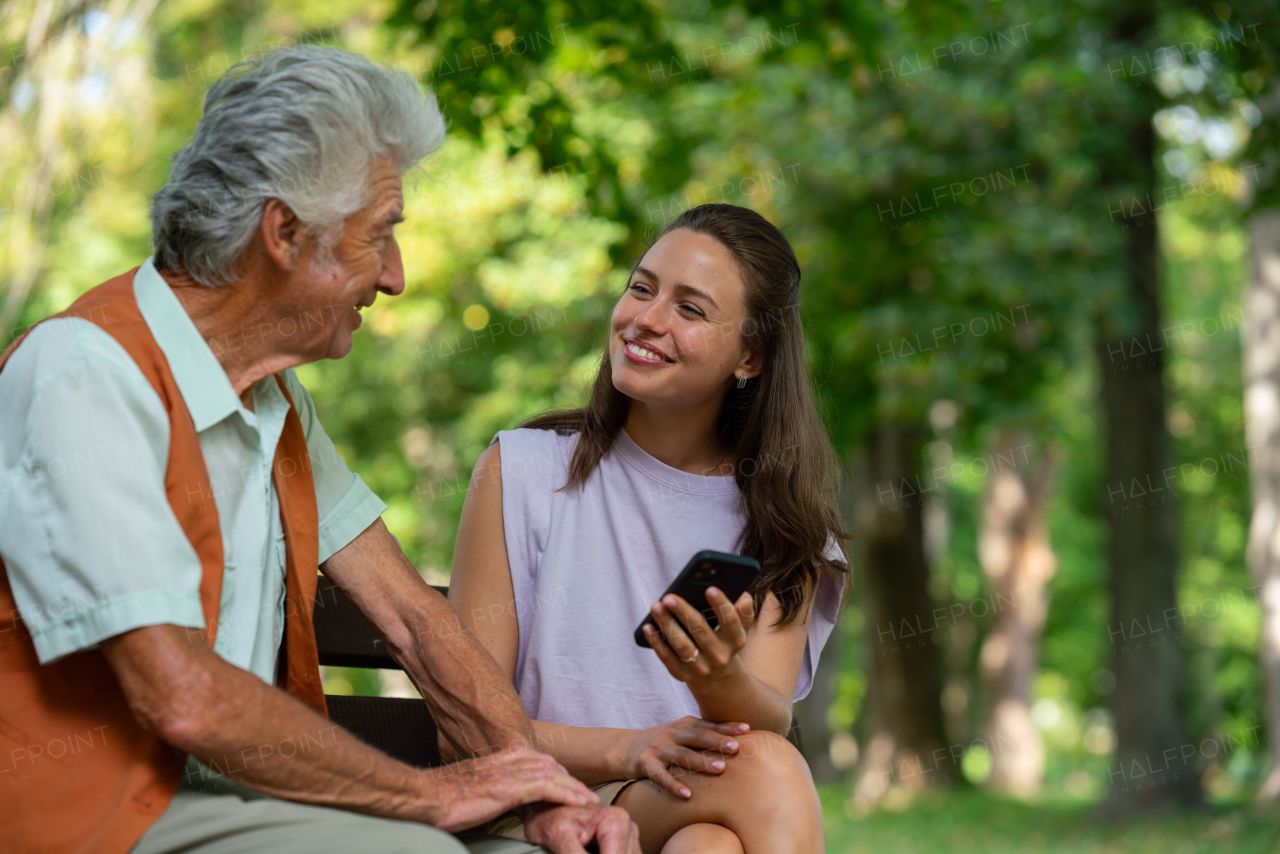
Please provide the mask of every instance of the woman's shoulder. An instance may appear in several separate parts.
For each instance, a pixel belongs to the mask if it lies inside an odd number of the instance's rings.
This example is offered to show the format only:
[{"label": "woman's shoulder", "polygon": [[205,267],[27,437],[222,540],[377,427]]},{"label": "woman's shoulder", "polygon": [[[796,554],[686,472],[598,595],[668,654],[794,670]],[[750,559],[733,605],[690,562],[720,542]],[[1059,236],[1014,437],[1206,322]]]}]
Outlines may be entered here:
[{"label": "woman's shoulder", "polygon": [[521,477],[529,474],[548,475],[566,473],[577,441],[577,433],[563,434],[554,430],[534,428],[518,428],[498,432],[491,443],[499,444],[504,481],[512,477]]}]

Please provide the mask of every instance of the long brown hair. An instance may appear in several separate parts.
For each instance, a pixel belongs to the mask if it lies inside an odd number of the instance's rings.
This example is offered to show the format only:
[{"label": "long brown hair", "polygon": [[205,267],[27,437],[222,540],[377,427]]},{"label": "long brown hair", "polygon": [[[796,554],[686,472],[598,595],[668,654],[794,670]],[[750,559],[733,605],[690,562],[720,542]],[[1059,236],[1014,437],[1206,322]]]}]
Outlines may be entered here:
[{"label": "long brown hair", "polygon": [[[731,386],[718,417],[718,437],[734,462],[734,476],[743,500],[746,523],[737,545],[741,553],[760,560],[762,570],[751,588],[758,614],[767,593],[774,593],[781,607],[780,626],[793,622],[816,591],[820,575],[848,572],[847,564],[829,560],[824,554],[830,537],[847,538],[840,525],[835,500],[835,456],[812,396],[804,355],[803,332],[798,309],[800,267],[790,244],[778,229],[751,209],[727,204],[705,204],[684,212],[664,229],[645,251],[670,231],[682,228],[717,239],[735,257],[744,286],[747,315],[740,330],[749,348],[764,359],[763,373],[742,389]],[[564,488],[582,486],[608,451],[627,420],[631,399],[614,387],[609,349],[606,345],[588,404],[582,409],[546,413],[523,422],[522,427],[580,434]]]}]

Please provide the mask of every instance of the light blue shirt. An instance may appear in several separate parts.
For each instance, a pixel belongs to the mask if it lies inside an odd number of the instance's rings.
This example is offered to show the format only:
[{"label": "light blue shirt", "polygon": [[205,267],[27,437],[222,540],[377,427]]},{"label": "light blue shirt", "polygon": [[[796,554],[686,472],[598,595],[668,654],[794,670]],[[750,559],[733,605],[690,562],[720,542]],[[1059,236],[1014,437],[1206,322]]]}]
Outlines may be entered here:
[{"label": "light blue shirt", "polygon": [[[131,629],[160,623],[204,629],[199,590],[202,568],[167,500],[164,484],[169,444],[169,419],[160,400],[135,363],[115,340],[93,322],[63,317],[40,324],[12,355],[0,376],[0,548],[17,606],[30,632],[40,663],[48,663]],[[244,407],[212,351],[149,258],[134,277],[134,293],[142,316],[165,355],[198,433],[221,526],[225,563],[215,652],[272,684],[284,625],[284,538],[271,467],[289,405],[272,376],[253,386],[254,412]],[[319,515],[319,558],[322,563],[374,522],[387,508],[345,464],[319,424],[311,398],[290,369],[282,374],[303,426],[311,461]],[[234,335],[214,345],[236,348]]]}]

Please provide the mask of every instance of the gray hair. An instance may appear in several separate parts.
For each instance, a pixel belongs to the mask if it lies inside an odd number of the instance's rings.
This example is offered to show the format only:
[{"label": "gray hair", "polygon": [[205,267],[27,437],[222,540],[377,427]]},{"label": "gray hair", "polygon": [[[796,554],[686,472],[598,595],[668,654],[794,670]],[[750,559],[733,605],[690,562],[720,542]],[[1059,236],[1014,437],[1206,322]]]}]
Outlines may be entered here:
[{"label": "gray hair", "polygon": [[185,272],[201,284],[215,288],[235,281],[237,262],[258,229],[267,199],[279,197],[320,241],[322,264],[339,238],[346,217],[367,205],[371,198],[370,171],[377,158],[393,157],[403,173],[443,146],[445,126],[434,95],[423,91],[406,72],[377,66],[365,58],[332,47],[300,46],[272,50],[233,66],[204,96],[204,111],[190,143],[174,156],[169,181],[151,200],[152,241],[157,267]]}]

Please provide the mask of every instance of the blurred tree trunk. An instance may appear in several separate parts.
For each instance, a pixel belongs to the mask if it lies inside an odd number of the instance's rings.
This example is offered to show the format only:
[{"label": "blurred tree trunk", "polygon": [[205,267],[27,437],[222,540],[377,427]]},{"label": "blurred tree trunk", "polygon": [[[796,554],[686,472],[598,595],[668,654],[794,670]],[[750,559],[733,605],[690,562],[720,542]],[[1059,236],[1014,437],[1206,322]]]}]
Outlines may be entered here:
[{"label": "blurred tree trunk", "polygon": [[835,699],[834,681],[841,668],[841,653],[844,643],[838,621],[824,648],[814,675],[813,685],[808,696],[793,706],[793,726],[799,730],[801,749],[816,782],[838,782],[844,775],[833,763],[830,751],[832,733],[827,722],[827,714]]},{"label": "blurred tree trunk", "polygon": [[[5,54],[5,66],[0,72],[0,125],[15,136],[6,152],[6,160],[23,169],[7,193],[13,209],[0,208],[0,223],[8,233],[8,269],[0,265],[0,281],[8,274],[0,307],[0,348],[23,331],[15,326],[43,274],[56,208],[70,208],[81,200],[80,170],[93,177],[93,157],[112,122],[87,121],[77,99],[68,94],[87,74],[106,75],[115,90],[137,75],[127,61],[132,39],[120,39],[121,26],[143,30],[159,0],[106,3],[101,0],[40,0],[24,4],[10,3],[0,15],[0,50]],[[19,109],[13,91],[19,82],[30,83],[38,94],[32,103]],[[67,195],[53,190],[59,178],[69,185],[68,176],[74,176],[76,193]],[[87,21],[95,14],[102,15],[90,36],[86,31]],[[0,161],[0,172],[9,172],[10,163]]]},{"label": "blurred tree trunk", "polygon": [[980,660],[989,688],[991,714],[988,724],[988,742],[994,759],[988,784],[994,789],[1018,797],[1028,797],[1038,792],[1044,769],[1044,746],[1030,715],[1032,683],[1037,668],[1039,647],[1048,609],[1048,585],[1057,569],[1056,557],[1051,548],[1044,510],[1058,462],[1052,451],[1046,451],[1037,469],[1030,468],[1024,445],[1016,447],[1012,433],[1005,433],[995,443],[994,460],[1013,460],[1011,467],[998,463],[984,497],[978,547],[980,563],[996,602],[996,623],[983,644]]},{"label": "blurred tree trunk", "polygon": [[[844,660],[845,637],[838,619],[820,657],[810,695],[793,706],[793,725],[799,729],[801,749],[817,782],[836,782],[842,779],[847,766],[838,767],[834,764],[831,751],[832,732],[828,724],[828,713],[835,699],[835,683],[838,676],[850,663]],[[851,468],[847,468],[842,479],[839,503],[843,524],[847,532],[856,532],[854,515],[856,472]],[[853,585],[855,539],[842,544],[846,554],[850,559],[850,573],[846,580],[846,585]]]},{"label": "blurred tree trunk", "polygon": [[1272,766],[1258,794],[1260,800],[1272,801],[1280,797],[1280,211],[1269,210],[1255,214],[1250,222],[1251,276],[1244,291],[1245,321],[1242,331],[1246,443],[1252,450],[1250,461],[1253,501],[1247,555],[1258,588],[1262,619],[1261,645],[1266,697],[1266,728]]},{"label": "blurred tree trunk", "polygon": [[921,499],[917,480],[921,431],[917,427],[883,422],[873,429],[857,466],[856,531],[862,545],[861,563],[864,582],[869,666],[862,766],[854,795],[855,805],[866,810],[875,804],[894,781],[913,789],[959,782],[958,756],[946,747],[941,700],[941,680],[936,641],[938,628],[929,588],[929,571],[924,547]]},{"label": "blurred tree trunk", "polygon": [[[1109,769],[1109,809],[1124,811],[1156,807],[1175,802],[1194,804],[1201,801],[1197,770],[1180,757],[1188,740],[1183,708],[1183,652],[1170,615],[1176,616],[1176,515],[1165,478],[1170,464],[1163,371],[1166,354],[1162,340],[1158,264],[1159,252],[1155,217],[1147,215],[1124,220],[1127,236],[1128,287],[1121,298],[1129,322],[1103,319],[1098,354],[1102,371],[1102,406],[1106,441],[1106,513],[1109,531],[1108,554],[1112,614],[1108,626],[1116,688],[1110,699],[1119,737],[1114,763]],[[1128,186],[1155,198],[1154,137],[1149,111],[1135,110],[1130,128],[1133,158]]]}]

